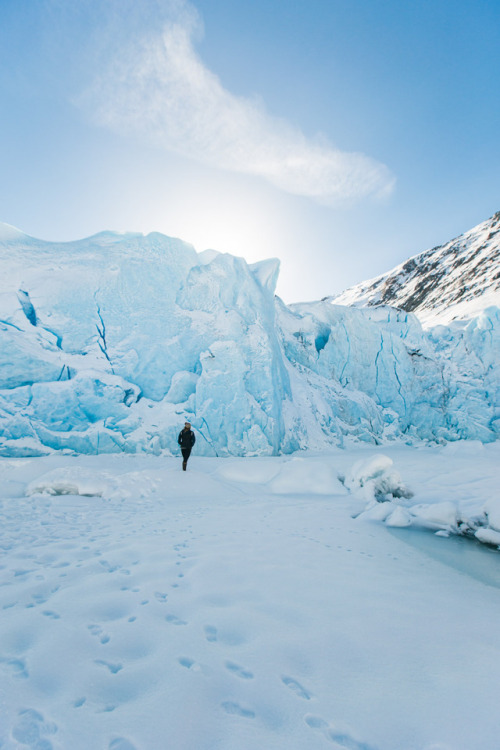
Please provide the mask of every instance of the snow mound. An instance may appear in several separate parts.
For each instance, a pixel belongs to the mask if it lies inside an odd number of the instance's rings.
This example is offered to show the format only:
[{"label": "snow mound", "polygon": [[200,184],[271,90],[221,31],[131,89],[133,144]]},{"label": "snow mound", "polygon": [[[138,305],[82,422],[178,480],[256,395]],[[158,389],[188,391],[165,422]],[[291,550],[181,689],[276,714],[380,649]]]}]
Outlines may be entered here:
[{"label": "snow mound", "polygon": [[300,494],[304,493],[325,495],[338,494],[342,491],[335,470],[325,461],[318,462],[299,457],[294,457],[289,461],[284,462],[277,476],[269,482],[269,487],[274,494]]},{"label": "snow mound", "polygon": [[278,472],[279,468],[275,461],[263,461],[265,460],[254,461],[250,459],[237,460],[223,465],[217,472],[217,476],[223,479],[233,482],[238,482],[253,484],[266,484],[274,478]]},{"label": "snow mound", "polygon": [[458,525],[458,509],[456,504],[449,501],[445,502],[439,502],[435,504],[429,504],[415,505],[411,507],[410,512],[415,519],[416,523],[430,529],[445,530],[456,530]]},{"label": "snow mound", "polygon": [[248,459],[239,461],[233,461],[217,470],[217,476],[228,481],[249,484],[257,484],[261,485],[272,494],[308,494],[321,495],[342,494],[346,492],[340,484],[335,470],[328,461],[295,456],[290,459],[282,461],[278,464],[272,460],[268,461]]},{"label": "snow mound", "polygon": [[393,467],[393,460],[385,455],[378,455],[368,459],[363,459],[355,463],[344,480],[345,487],[353,493],[363,496],[368,501],[376,501],[381,502],[387,499],[396,498],[411,498],[413,493],[404,484],[398,472]]},{"label": "snow mound", "polygon": [[62,495],[77,495],[91,497],[106,497],[112,489],[112,482],[110,476],[106,474],[97,474],[79,467],[56,469],[45,474],[28,484],[25,495],[30,496],[37,494]]}]

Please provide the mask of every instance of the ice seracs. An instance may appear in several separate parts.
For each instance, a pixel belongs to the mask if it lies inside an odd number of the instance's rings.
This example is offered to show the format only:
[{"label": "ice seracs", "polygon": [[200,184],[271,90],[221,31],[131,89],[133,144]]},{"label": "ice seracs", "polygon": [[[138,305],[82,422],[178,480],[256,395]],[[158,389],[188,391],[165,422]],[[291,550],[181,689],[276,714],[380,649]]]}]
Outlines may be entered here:
[{"label": "ice seracs", "polygon": [[[286,306],[274,293],[280,264],[276,259],[248,265],[243,259],[213,251],[198,254],[190,244],[156,233],[147,235],[104,232],[87,239],[66,243],[43,242],[4,225],[0,230],[1,295],[0,304],[0,456],[40,455],[60,450],[81,453],[144,452],[157,454],[174,450],[179,427],[187,418],[196,430],[199,455],[274,455],[304,449],[320,449],[352,439],[378,443],[392,439],[441,441],[463,439],[496,440],[500,426],[498,375],[500,316],[498,307],[489,307],[471,319],[424,329],[418,315],[388,306],[348,307],[326,301]],[[496,240],[494,224],[470,232],[473,241],[489,249]],[[445,266],[451,250],[443,255]]]}]

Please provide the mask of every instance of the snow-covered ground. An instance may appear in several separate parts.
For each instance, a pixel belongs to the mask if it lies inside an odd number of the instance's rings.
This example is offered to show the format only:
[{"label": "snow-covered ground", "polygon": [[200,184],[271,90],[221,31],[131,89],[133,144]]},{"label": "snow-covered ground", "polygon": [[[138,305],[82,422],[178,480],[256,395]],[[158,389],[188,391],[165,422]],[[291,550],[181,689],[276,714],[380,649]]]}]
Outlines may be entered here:
[{"label": "snow-covered ground", "polygon": [[[452,504],[456,518],[478,518],[486,505],[495,523],[500,445],[456,444],[444,447],[366,446],[315,454],[243,459],[193,456],[184,474],[177,458],[121,455],[0,459],[0,749],[9,750],[329,750],[497,750],[500,640],[500,557],[496,549],[459,537],[444,538]],[[391,512],[438,523],[434,531],[388,527],[366,510],[376,492],[405,488],[391,503]],[[442,506],[433,516],[414,509],[437,504]],[[381,491],[380,477],[390,478]]]}]

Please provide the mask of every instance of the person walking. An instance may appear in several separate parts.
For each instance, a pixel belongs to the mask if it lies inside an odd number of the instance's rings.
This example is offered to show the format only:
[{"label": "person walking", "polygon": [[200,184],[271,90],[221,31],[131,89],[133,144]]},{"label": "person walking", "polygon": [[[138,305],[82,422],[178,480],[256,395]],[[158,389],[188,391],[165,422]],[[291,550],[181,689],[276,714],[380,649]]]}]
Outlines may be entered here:
[{"label": "person walking", "polygon": [[191,429],[191,425],[189,422],[185,422],[185,425],[183,429],[179,434],[178,439],[178,444],[180,445],[183,458],[182,468],[185,472],[187,468],[187,462],[189,458],[192,448],[194,445],[196,440],[194,432]]}]

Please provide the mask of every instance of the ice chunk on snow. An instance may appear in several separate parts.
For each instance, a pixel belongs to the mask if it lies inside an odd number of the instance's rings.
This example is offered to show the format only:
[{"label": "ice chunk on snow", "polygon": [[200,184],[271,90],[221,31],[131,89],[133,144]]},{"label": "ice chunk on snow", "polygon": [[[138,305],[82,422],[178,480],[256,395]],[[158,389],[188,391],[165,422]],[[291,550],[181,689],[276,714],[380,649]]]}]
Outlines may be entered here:
[{"label": "ice chunk on snow", "polygon": [[489,528],[481,528],[476,531],[475,536],[478,540],[484,543],[489,544],[500,547],[500,532],[494,530]]},{"label": "ice chunk on snow", "polygon": [[489,527],[496,531],[500,532],[500,498],[491,498],[484,506],[484,511],[487,515]]},{"label": "ice chunk on snow", "polygon": [[399,498],[403,497],[408,498],[412,496],[411,491],[404,485],[398,472],[392,468],[393,463],[392,459],[384,455],[378,455],[366,460],[360,460],[353,465],[345,480],[345,486],[352,492],[363,495],[368,500],[375,499],[380,501],[388,496]]},{"label": "ice chunk on snow", "polygon": [[385,525],[392,527],[407,527],[412,525],[412,519],[408,511],[401,507],[397,507],[387,520]]},{"label": "ice chunk on snow", "polygon": [[431,529],[441,529],[448,530],[457,528],[457,505],[449,501],[434,504],[416,505],[411,507],[411,514],[418,519],[419,524]]}]

